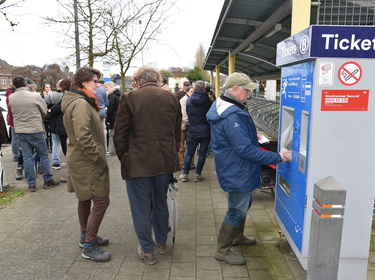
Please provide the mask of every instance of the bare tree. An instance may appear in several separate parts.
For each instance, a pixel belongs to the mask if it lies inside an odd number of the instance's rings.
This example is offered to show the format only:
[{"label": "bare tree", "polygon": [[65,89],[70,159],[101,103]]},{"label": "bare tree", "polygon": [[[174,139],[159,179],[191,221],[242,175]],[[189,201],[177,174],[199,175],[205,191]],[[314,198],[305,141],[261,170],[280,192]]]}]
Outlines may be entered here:
[{"label": "bare tree", "polygon": [[195,57],[195,66],[199,67],[201,69],[203,76],[205,80],[209,80],[209,74],[206,72],[208,71],[203,71],[203,66],[205,58],[205,52],[204,48],[202,44],[200,44],[196,52]]},{"label": "bare tree", "polygon": [[92,66],[99,57],[113,65],[119,65],[122,79],[122,85],[125,89],[125,74],[136,55],[141,54],[146,45],[151,41],[156,40],[156,36],[161,32],[162,26],[167,18],[167,13],[172,6],[175,0],[82,0],[78,1],[70,0],[56,0],[63,8],[57,18],[45,18],[47,25],[52,25],[59,24],[62,26],[65,40],[62,44],[67,44],[72,50],[72,58],[74,52],[75,46],[71,43],[75,41],[73,32],[75,23],[73,5],[75,1],[77,5],[79,33],[80,34],[79,47],[80,53],[82,56],[82,60],[87,62],[88,66]]},{"label": "bare tree", "polygon": [[125,1],[119,0],[116,5],[116,9],[112,11],[111,15],[110,26],[112,30],[115,30],[114,34],[113,49],[107,57],[111,65],[120,65],[120,73],[122,80],[122,88],[125,89],[125,74],[130,67],[132,62],[137,55],[141,53],[143,65],[143,51],[146,45],[152,41],[156,41],[156,37],[162,30],[167,17],[167,13],[172,5],[174,1],[159,0]]},{"label": "bare tree", "polygon": [[0,13],[10,25],[12,28],[13,31],[14,29],[14,27],[19,24],[14,22],[8,17],[6,10],[7,11],[9,11],[9,9],[18,7],[26,0],[19,0],[14,3],[9,3],[9,0],[7,3],[7,0],[0,0]]},{"label": "bare tree", "polygon": [[42,67],[40,67],[33,65],[28,65],[24,67],[18,67],[12,71],[12,76],[21,76],[28,77],[34,81],[37,85],[39,87],[47,83],[54,87],[57,83],[59,79],[66,78],[69,76],[69,68],[66,67],[68,66],[62,67],[57,64],[56,63],[52,64],[47,64]]},{"label": "bare tree", "polygon": [[57,18],[47,17],[45,19],[48,26],[59,24],[61,25],[64,35],[64,40],[63,44],[73,49],[76,49],[73,43],[75,41],[74,32],[73,33],[75,21],[73,6],[77,6],[78,20],[78,26],[80,38],[79,43],[80,41],[79,49],[81,54],[83,54],[82,60],[87,61],[87,65],[92,67],[94,63],[95,59],[106,56],[113,48],[113,36],[114,30],[109,28],[109,20],[112,16],[108,11],[115,7],[112,6],[113,1],[97,0],[84,0],[80,1],[66,0],[56,0],[62,8]]}]

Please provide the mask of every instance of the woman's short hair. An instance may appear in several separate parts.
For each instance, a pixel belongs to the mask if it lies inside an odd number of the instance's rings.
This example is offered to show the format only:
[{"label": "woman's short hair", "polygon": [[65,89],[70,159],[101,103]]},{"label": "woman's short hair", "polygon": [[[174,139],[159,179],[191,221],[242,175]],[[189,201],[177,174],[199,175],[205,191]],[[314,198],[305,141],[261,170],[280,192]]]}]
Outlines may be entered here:
[{"label": "woman's short hair", "polygon": [[60,87],[63,93],[68,90],[70,90],[72,81],[70,80],[72,79],[66,78],[68,79],[64,79],[60,81]]},{"label": "woman's short hair", "polygon": [[100,71],[94,68],[90,67],[82,67],[78,69],[77,69],[73,77],[71,88],[83,88],[83,83],[91,81],[94,76],[96,75],[99,80],[100,76]]},{"label": "woman's short hair", "polygon": [[135,80],[141,85],[148,83],[156,83],[158,86],[161,82],[161,77],[159,71],[151,67],[146,66],[139,68],[133,75],[134,80]]}]

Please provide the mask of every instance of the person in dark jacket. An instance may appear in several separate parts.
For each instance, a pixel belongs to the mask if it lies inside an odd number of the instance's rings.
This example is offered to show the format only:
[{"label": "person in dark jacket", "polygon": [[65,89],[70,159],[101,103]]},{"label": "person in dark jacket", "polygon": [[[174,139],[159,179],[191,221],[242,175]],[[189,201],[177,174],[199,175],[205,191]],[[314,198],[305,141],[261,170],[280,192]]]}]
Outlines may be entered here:
[{"label": "person in dark jacket", "polygon": [[192,158],[198,145],[199,145],[197,166],[194,178],[194,182],[199,182],[204,179],[201,173],[205,163],[207,150],[210,142],[210,126],[206,119],[206,115],[212,104],[212,102],[209,98],[206,92],[206,85],[204,81],[197,81],[194,86],[194,92],[187,101],[186,108],[189,122],[188,129],[188,142],[184,165],[184,169],[182,174],[178,178],[183,182],[188,182],[188,176]]},{"label": "person in dark jacket", "polygon": [[[63,121],[63,113],[61,110],[61,104],[62,98],[60,98],[60,100],[48,110],[51,114],[50,121],[50,127],[51,133],[56,134],[60,137],[59,138],[63,154],[66,156],[67,148],[67,134]],[[65,91],[70,90],[71,83],[71,79],[63,79],[59,81],[59,86],[61,90],[62,94],[64,95]],[[65,183],[66,183],[66,178],[60,178],[60,182]]]},{"label": "person in dark jacket", "polygon": [[[114,142],[117,155],[121,163],[121,171],[122,177],[125,181],[135,230],[140,243],[137,249],[137,254],[146,264],[151,265],[155,264],[155,245],[158,253],[163,255],[166,251],[166,245],[168,230],[168,220],[169,214],[166,194],[168,190],[171,174],[180,170],[178,155],[181,133],[181,110],[179,102],[175,96],[159,87],[161,77],[159,71],[147,66],[139,68],[132,77],[139,83],[139,88],[125,93],[121,95],[114,131]],[[152,237],[152,228],[154,232],[156,245]]]},{"label": "person in dark jacket", "polygon": [[215,165],[217,174],[221,188],[228,193],[228,209],[218,235],[217,248],[215,255],[215,259],[234,265],[244,265],[246,262],[243,257],[234,253],[230,250],[233,245],[250,245],[256,243],[255,237],[244,237],[244,229],[247,213],[252,203],[252,191],[260,186],[261,182],[261,165],[265,165],[281,163],[289,160],[289,153],[292,151],[274,152],[262,151],[259,147],[258,139],[262,136],[257,134],[256,128],[245,104],[247,98],[258,85],[252,82],[247,75],[240,73],[234,73],[229,75],[225,83],[226,92],[214,102],[207,115],[207,119],[211,126],[211,143],[215,158]]},{"label": "person in dark jacket", "polygon": [[115,122],[121,94],[122,94],[120,90],[120,86],[115,84],[114,82],[107,82],[102,86],[105,88],[108,98],[108,103],[106,117],[106,124],[108,131],[108,151],[106,154],[109,156],[114,156],[117,154],[116,153],[113,141],[114,127]]}]

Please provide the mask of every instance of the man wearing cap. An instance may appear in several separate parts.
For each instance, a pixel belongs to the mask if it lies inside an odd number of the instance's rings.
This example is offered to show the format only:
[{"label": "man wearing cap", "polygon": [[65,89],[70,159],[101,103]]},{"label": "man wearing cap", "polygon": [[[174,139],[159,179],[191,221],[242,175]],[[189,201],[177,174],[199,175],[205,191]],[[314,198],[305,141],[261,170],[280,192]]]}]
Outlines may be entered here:
[{"label": "man wearing cap", "polygon": [[213,152],[215,156],[215,162],[217,175],[222,189],[228,193],[228,209],[218,235],[217,248],[215,255],[216,260],[227,262],[232,265],[244,265],[246,262],[243,257],[234,253],[230,250],[233,245],[250,245],[256,243],[255,237],[244,237],[244,228],[247,214],[252,202],[252,191],[261,185],[261,165],[265,165],[281,163],[289,160],[289,155],[290,151],[286,151],[278,153],[274,152],[264,151],[259,148],[257,131],[253,121],[247,110],[246,103],[247,98],[252,95],[252,90],[256,88],[258,84],[252,82],[247,75],[240,73],[233,73],[227,77],[225,84],[225,91],[213,104],[207,114],[207,119],[211,127],[211,143]]}]

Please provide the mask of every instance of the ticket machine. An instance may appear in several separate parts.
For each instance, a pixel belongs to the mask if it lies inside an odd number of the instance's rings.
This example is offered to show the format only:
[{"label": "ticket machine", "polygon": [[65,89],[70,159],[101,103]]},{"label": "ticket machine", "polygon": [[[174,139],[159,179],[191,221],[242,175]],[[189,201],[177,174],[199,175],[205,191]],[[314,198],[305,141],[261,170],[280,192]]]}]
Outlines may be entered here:
[{"label": "ticket machine", "polygon": [[314,183],[331,176],[342,185],[347,192],[341,246],[338,279],[366,279],[375,191],[374,175],[375,133],[375,27],[359,26],[312,26],[279,43],[277,47],[277,66],[282,67],[280,98],[279,150],[292,150],[291,161],[278,165],[275,202],[275,217],[303,268],[307,269]]}]

